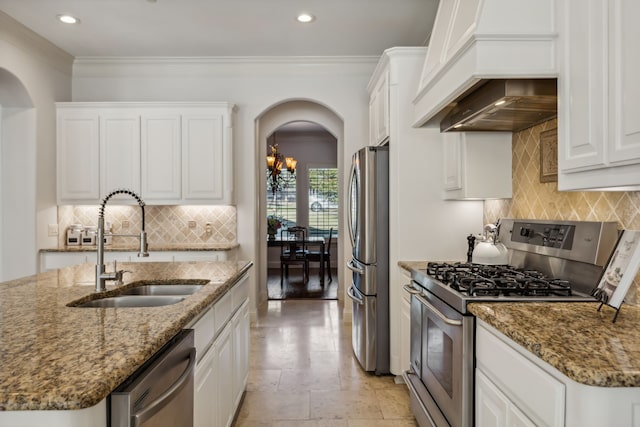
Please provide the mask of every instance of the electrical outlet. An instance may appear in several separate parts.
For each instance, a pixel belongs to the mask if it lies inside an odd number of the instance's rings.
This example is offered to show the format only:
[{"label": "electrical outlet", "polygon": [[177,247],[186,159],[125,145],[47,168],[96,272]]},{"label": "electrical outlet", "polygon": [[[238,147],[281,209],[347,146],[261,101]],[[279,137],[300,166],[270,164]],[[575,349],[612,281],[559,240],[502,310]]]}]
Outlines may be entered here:
[{"label": "electrical outlet", "polygon": [[207,222],[205,226],[205,232],[207,235],[211,235],[212,233],[212,227],[211,223]]},{"label": "electrical outlet", "polygon": [[188,223],[188,227],[189,229],[193,229],[196,228],[196,221],[192,220],[189,220]]},{"label": "electrical outlet", "polygon": [[122,223],[122,228],[129,228],[130,224],[131,223],[127,220],[123,220]]},{"label": "electrical outlet", "polygon": [[48,236],[58,236],[58,224],[48,224]]}]

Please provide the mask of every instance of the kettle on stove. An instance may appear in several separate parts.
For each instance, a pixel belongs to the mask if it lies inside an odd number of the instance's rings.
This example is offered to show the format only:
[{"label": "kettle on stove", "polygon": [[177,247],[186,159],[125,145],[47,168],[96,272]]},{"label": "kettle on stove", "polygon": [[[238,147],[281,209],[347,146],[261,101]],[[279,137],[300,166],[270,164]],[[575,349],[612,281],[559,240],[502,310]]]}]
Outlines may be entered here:
[{"label": "kettle on stove", "polygon": [[487,224],[484,228],[484,235],[476,240],[476,244],[472,254],[472,263],[490,265],[501,265],[508,264],[509,259],[507,247],[498,240],[498,229],[496,225],[492,224]]}]

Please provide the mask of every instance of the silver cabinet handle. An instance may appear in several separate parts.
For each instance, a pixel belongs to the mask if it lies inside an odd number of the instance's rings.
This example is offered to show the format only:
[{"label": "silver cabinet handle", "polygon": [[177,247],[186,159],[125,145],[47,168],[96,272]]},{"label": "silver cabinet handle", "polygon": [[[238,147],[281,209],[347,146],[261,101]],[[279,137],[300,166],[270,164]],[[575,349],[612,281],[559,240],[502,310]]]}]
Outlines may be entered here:
[{"label": "silver cabinet handle", "polygon": [[196,365],[196,347],[190,349],[189,358],[189,362],[185,370],[177,380],[153,402],[150,405],[140,412],[136,414],[132,415],[133,427],[136,427],[143,423],[153,416],[160,409],[160,407],[165,401],[170,399],[178,392],[181,387],[190,377]]},{"label": "silver cabinet handle", "polygon": [[354,264],[354,260],[353,259],[349,261],[348,261],[346,267],[347,265],[347,268],[354,272],[359,273],[357,274],[363,275],[365,270],[358,267]]},{"label": "silver cabinet handle", "polygon": [[444,323],[455,326],[461,326],[463,321],[451,319],[442,314],[440,311],[420,295],[414,295],[415,299],[416,297],[420,303],[428,308],[440,318]]},{"label": "silver cabinet handle", "polygon": [[364,300],[355,295],[355,293],[353,289],[353,285],[352,285],[348,288],[347,293],[348,297],[358,304],[358,305],[362,305],[364,304]]},{"label": "silver cabinet handle", "polygon": [[413,295],[416,295],[421,294],[421,291],[414,288],[410,285],[409,284],[405,284],[403,287],[404,290]]}]

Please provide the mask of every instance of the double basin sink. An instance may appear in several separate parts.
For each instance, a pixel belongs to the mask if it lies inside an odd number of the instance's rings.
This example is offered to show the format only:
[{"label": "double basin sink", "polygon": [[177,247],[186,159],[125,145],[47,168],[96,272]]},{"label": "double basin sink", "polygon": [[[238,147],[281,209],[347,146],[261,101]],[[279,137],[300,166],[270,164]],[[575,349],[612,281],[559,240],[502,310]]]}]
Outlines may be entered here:
[{"label": "double basin sink", "polygon": [[189,296],[195,293],[208,283],[208,280],[174,280],[160,282],[156,281],[152,282],[138,282],[125,288],[113,290],[105,294],[92,299],[86,300],[86,298],[67,304],[71,307],[108,308],[141,307],[153,307],[171,305],[182,301]]}]

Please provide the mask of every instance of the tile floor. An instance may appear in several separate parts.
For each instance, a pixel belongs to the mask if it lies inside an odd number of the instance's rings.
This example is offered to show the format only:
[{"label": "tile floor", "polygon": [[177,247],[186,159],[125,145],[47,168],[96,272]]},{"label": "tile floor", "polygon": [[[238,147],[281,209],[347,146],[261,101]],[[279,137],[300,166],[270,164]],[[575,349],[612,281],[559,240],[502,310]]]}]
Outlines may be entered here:
[{"label": "tile floor", "polygon": [[342,306],[336,300],[287,300],[283,301],[269,301],[259,309],[257,323],[251,327],[251,343],[250,368],[246,395],[233,426],[240,427],[400,427],[417,426],[410,410],[408,392],[404,384],[395,384],[393,376],[377,376],[363,372],[352,355],[350,324],[344,324],[342,318]]},{"label": "tile floor", "polygon": [[280,269],[267,269],[267,288],[268,298],[277,300],[286,299],[314,298],[317,299],[337,299],[338,280],[337,279],[337,269],[332,269],[332,280],[331,282],[325,274],[325,285],[320,285],[319,270],[311,268],[308,283],[303,283],[302,272],[292,267],[289,277],[285,277],[281,287],[280,280]]}]

